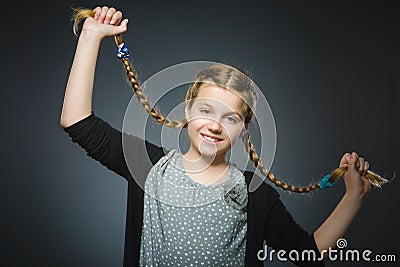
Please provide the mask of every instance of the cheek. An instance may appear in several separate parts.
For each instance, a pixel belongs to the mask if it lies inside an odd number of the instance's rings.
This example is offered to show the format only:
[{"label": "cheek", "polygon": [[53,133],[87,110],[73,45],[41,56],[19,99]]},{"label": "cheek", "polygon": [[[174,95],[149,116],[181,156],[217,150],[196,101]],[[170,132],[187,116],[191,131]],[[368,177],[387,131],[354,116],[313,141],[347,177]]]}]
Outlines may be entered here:
[{"label": "cheek", "polygon": [[228,135],[231,140],[232,143],[236,141],[240,134],[243,127],[239,126],[226,125],[228,126],[224,126],[226,134]]},{"label": "cheek", "polygon": [[203,121],[204,120],[197,119],[196,120],[192,120],[188,123],[187,130],[188,135],[189,139],[193,139],[195,136],[197,137],[201,128],[205,125]]}]

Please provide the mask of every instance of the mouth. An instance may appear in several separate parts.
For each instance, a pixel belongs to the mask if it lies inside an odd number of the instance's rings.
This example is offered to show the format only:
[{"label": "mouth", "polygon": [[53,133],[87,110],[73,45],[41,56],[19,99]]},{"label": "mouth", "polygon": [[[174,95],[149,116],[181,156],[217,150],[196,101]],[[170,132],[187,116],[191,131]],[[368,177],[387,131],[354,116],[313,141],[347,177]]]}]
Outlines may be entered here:
[{"label": "mouth", "polygon": [[213,136],[212,136],[201,133],[201,134],[205,141],[215,144],[219,143],[223,141],[224,140]]}]

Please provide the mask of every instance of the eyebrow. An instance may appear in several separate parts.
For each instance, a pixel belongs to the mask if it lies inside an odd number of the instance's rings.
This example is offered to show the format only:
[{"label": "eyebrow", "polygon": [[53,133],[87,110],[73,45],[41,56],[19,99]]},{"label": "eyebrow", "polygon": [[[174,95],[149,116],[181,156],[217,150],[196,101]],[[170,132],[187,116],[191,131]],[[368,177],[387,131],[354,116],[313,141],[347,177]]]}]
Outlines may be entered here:
[{"label": "eyebrow", "polygon": [[[242,118],[243,114],[242,116],[239,112],[234,111],[230,111],[230,112],[225,113],[225,115],[229,115],[233,114],[239,116],[239,118]],[[214,106],[209,104],[205,102],[200,102],[197,104],[202,105],[204,105],[210,107],[210,108],[214,108]]]}]

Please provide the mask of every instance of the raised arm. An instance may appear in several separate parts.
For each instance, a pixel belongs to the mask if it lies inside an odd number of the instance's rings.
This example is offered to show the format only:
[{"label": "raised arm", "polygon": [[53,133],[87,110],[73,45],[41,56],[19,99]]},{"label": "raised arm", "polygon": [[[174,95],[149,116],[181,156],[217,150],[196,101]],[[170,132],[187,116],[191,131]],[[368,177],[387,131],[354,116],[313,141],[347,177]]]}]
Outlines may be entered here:
[{"label": "raised arm", "polygon": [[[92,110],[92,98],[94,75],[98,53],[101,41],[106,37],[120,34],[126,31],[128,20],[124,19],[121,23],[122,17],[122,13],[114,8],[105,7],[97,7],[92,11],[89,10],[81,14],[87,17],[84,22],[79,38],[65,93],[60,122],[61,126],[65,128],[89,116]],[[92,13],[93,17],[89,16],[90,11]]]},{"label": "raised arm", "polygon": [[[369,167],[369,163],[364,161],[363,157],[358,157],[357,153],[353,152],[352,154],[347,153],[343,156],[340,163],[340,167],[347,167],[348,169],[344,176],[344,179],[346,187],[346,192],[342,199],[332,213],[314,233],[315,240],[320,251],[326,250],[328,250],[330,246],[332,249],[336,247],[336,243],[338,239],[344,236],[358,212],[362,206],[371,188],[370,181],[362,176],[367,173]],[[325,259],[327,255],[326,251],[324,253]]]}]

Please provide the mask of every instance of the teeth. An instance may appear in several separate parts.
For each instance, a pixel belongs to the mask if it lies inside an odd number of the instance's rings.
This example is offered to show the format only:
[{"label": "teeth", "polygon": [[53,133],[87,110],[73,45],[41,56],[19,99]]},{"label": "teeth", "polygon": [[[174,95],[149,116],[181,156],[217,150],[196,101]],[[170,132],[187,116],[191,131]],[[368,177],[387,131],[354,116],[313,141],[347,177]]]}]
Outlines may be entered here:
[{"label": "teeth", "polygon": [[204,138],[210,141],[215,142],[218,140],[204,135],[203,136]]}]

